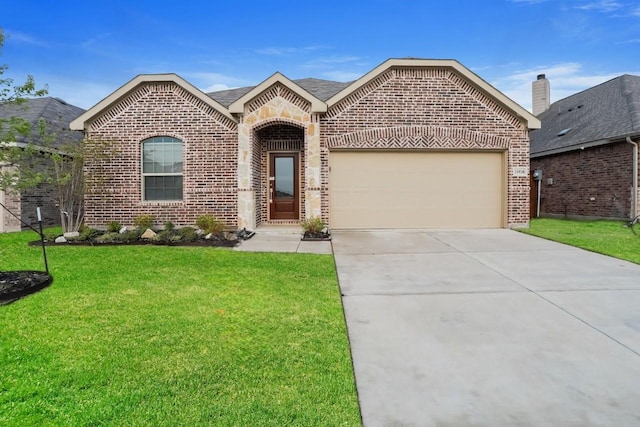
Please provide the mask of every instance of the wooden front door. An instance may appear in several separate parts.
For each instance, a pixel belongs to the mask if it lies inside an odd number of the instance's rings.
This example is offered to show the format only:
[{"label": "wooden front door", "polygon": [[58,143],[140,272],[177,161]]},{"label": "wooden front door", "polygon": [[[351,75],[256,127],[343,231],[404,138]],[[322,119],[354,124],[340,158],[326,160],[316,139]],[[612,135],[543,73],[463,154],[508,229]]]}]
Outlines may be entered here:
[{"label": "wooden front door", "polygon": [[298,153],[270,153],[269,195],[269,208],[270,212],[269,219],[299,219],[299,214]]}]

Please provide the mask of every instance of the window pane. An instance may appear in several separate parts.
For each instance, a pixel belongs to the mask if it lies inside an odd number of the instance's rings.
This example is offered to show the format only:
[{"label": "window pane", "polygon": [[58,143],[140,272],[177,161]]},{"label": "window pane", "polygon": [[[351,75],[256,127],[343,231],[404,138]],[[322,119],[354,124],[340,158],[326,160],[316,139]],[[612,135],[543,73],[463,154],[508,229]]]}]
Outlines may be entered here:
[{"label": "window pane", "polygon": [[275,197],[294,197],[294,157],[275,157]]},{"label": "window pane", "polygon": [[143,173],[182,173],[182,168],[183,146],[182,142],[176,139],[167,137],[159,137],[147,140],[143,144]]},{"label": "window pane", "polygon": [[182,191],[183,183],[182,176],[147,176],[145,179],[145,189],[144,200],[182,200]]}]

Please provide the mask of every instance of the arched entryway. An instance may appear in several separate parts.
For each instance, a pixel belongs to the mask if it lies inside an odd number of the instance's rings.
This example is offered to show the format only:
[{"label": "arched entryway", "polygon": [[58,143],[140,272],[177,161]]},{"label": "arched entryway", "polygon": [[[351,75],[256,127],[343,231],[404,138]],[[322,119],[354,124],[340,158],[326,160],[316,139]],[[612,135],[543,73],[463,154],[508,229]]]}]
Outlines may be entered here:
[{"label": "arched entryway", "polygon": [[253,186],[256,190],[256,225],[267,224],[297,224],[301,218],[305,217],[304,189],[305,177],[305,171],[304,128],[287,123],[275,122],[254,130],[253,139]]}]

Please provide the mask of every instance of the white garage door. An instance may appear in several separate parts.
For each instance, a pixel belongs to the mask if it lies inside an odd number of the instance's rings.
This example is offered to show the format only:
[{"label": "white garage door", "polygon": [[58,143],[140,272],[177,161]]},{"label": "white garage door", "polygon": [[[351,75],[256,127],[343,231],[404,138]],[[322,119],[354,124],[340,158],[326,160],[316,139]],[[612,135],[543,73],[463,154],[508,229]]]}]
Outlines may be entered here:
[{"label": "white garage door", "polygon": [[505,214],[505,193],[504,154],[497,152],[330,152],[330,225],[334,229],[384,228],[502,228]]}]

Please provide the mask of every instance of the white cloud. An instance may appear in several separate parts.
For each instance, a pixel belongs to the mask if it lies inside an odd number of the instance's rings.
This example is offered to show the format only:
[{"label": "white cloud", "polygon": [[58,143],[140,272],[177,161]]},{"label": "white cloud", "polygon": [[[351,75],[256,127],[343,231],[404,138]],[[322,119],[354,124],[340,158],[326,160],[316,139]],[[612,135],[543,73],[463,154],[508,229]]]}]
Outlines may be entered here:
[{"label": "white cloud", "polygon": [[62,78],[51,78],[47,80],[48,82],[48,96],[57,97],[68,103],[84,109],[89,109],[116,90],[118,86],[112,86],[107,84],[89,81],[69,80]]},{"label": "white cloud", "polygon": [[526,109],[531,110],[531,85],[539,74],[545,74],[551,85],[551,102],[553,102],[602,83],[624,74],[639,74],[639,71],[623,71],[607,73],[589,73],[584,71],[582,63],[569,62],[551,65],[534,67],[528,70],[521,70],[492,80],[491,84]]},{"label": "white cloud", "polygon": [[110,38],[111,34],[112,33],[103,33],[91,38],[86,40],[80,44],[81,47],[86,48],[90,48],[92,47],[102,40]]},{"label": "white cloud", "polygon": [[330,80],[341,82],[348,82],[356,80],[364,75],[362,72],[358,72],[346,71],[334,70],[336,71],[330,71],[322,73],[323,77]]},{"label": "white cloud", "polygon": [[10,43],[15,42],[23,44],[28,44],[38,46],[48,46],[47,42],[25,33],[17,32],[7,29],[5,29],[4,32],[6,38],[4,43]]},{"label": "white cloud", "polygon": [[205,92],[210,92],[230,89],[245,86],[249,86],[255,84],[239,78],[218,73],[206,72],[184,72],[186,73],[180,74],[197,87],[201,88]]},{"label": "white cloud", "polygon": [[300,47],[271,47],[256,49],[255,53],[262,55],[273,56],[281,56],[298,54],[303,53],[307,53],[327,49],[327,46],[317,45],[310,45],[312,46]]},{"label": "white cloud", "polygon": [[590,2],[583,5],[577,6],[574,8],[581,10],[593,10],[603,12],[612,12],[624,8],[622,4],[614,0],[602,0],[594,2]]},{"label": "white cloud", "polygon": [[514,3],[534,4],[537,4],[549,1],[550,0],[510,0]]}]

